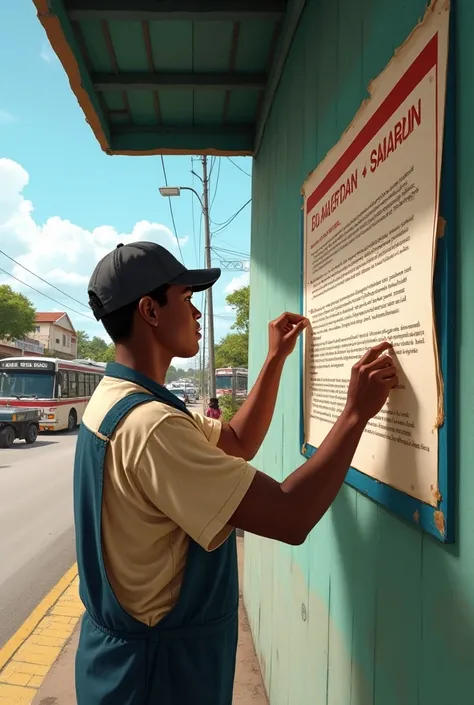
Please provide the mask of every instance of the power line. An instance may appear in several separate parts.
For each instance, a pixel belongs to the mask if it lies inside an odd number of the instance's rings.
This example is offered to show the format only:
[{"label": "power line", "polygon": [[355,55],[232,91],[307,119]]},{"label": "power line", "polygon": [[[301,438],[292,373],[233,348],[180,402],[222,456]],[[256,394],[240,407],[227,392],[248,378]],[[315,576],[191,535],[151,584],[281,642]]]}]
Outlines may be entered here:
[{"label": "power line", "polygon": [[240,171],[246,175],[250,178],[253,176],[239,166],[232,158],[228,157],[226,158]]},{"label": "power line", "polygon": [[234,218],[250,203],[252,199],[249,199],[239,210],[224,221],[220,223],[211,220],[212,224],[217,227],[224,227],[231,223]]},{"label": "power line", "polygon": [[209,178],[209,180],[211,176],[216,162],[217,157],[215,156],[211,156],[210,161]]},{"label": "power line", "polygon": [[216,183],[213,197],[212,198],[210,206],[210,212],[211,210],[213,205],[217,194],[219,182],[221,166],[221,159],[219,159],[218,166],[216,181]]},{"label": "power line", "polygon": [[69,298],[89,310],[90,310],[89,306],[83,302],[68,294],[59,288],[43,278],[7,254],[2,250],[0,250],[0,254],[4,255],[8,259],[41,281],[54,289],[63,295]]},{"label": "power line", "polygon": [[250,255],[247,253],[238,250],[219,247],[212,246],[212,250],[217,253],[222,253],[228,255],[235,255],[243,257],[249,259]]},{"label": "power line", "polygon": [[251,199],[249,199],[225,224],[221,227],[214,231],[213,235],[217,235],[216,234],[221,232],[229,226],[237,217],[247,206],[251,201]]},{"label": "power line", "polygon": [[[196,233],[195,222],[194,197],[191,198],[192,214],[192,220],[193,242],[196,260],[196,265],[199,266],[199,259],[197,246]],[[193,160],[191,156],[191,172],[193,175],[192,182],[193,188],[194,186]]]},{"label": "power line", "polygon": [[87,319],[95,321],[95,318],[94,318],[72,308],[62,302],[59,301],[23,281],[4,269],[0,268],[0,272],[2,272],[16,281],[25,286],[31,289],[40,295],[69,310],[78,315],[82,316]]},{"label": "power line", "polygon": [[[174,229],[174,232],[178,247],[182,262],[184,263],[184,258],[182,253],[179,239],[172,205],[171,201],[171,197],[168,197],[168,200],[170,212]],[[163,155],[160,155],[165,183],[165,186],[168,186],[168,182],[164,159]]]}]

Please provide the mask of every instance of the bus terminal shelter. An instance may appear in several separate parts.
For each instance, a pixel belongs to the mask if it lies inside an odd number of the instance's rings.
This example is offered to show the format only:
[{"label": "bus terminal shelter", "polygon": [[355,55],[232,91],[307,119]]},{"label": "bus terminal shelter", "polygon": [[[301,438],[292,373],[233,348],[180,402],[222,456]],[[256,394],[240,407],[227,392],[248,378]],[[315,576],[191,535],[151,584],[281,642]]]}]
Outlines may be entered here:
[{"label": "bus terminal shelter", "polygon": [[[111,155],[200,154],[253,156],[250,336],[250,379],[254,378],[267,351],[267,322],[284,311],[302,309],[302,188],[308,176],[338,143],[369,94],[370,82],[381,74],[427,12],[425,1],[343,0],[34,0],[42,25],[67,74],[79,105],[102,150]],[[448,142],[444,146],[451,173],[442,211],[452,255],[446,276],[454,282],[448,305],[450,364],[444,387],[450,431],[449,478],[450,535],[448,541],[441,495],[435,519],[438,538],[415,515],[408,521],[389,505],[346,483],[336,501],[302,547],[288,547],[248,535],[245,540],[245,602],[271,705],[445,705],[474,702],[472,659],[474,651],[474,374],[474,331],[472,305],[474,298],[474,140],[471,132],[474,101],[471,74],[473,60],[474,4],[469,0],[452,0],[450,11]],[[287,363],[275,416],[267,439],[254,464],[280,481],[301,463],[301,400],[302,358],[295,353]],[[415,105],[407,128],[410,132],[422,119]]]}]

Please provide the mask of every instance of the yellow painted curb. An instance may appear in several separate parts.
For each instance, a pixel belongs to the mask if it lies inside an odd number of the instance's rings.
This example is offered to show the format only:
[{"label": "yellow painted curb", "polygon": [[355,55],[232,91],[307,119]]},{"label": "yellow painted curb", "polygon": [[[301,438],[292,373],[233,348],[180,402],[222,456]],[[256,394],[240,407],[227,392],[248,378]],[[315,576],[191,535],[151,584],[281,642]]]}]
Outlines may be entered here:
[{"label": "yellow painted curb", "polygon": [[0,703],[7,705],[14,704],[29,705],[33,700],[44,678],[59,656],[64,646],[70,637],[84,610],[79,598],[77,565],[75,563],[36,608],[18,630],[0,650]]}]

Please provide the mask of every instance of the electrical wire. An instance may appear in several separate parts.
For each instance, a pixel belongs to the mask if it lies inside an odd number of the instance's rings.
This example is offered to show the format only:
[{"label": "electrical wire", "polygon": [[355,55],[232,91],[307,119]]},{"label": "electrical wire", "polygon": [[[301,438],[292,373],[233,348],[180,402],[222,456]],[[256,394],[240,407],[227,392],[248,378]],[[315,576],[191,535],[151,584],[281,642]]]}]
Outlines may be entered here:
[{"label": "electrical wire", "polygon": [[237,250],[218,247],[213,246],[211,249],[218,254],[222,253],[226,255],[235,255],[241,257],[243,257],[249,259],[250,255],[247,253]]},{"label": "electrical wire", "polygon": [[0,250],[0,254],[4,255],[8,259],[14,263],[18,266],[22,268],[27,272],[35,277],[39,280],[51,287],[63,295],[67,297],[89,310],[91,309],[88,305],[72,296],[40,276],[7,254],[2,250]]},{"label": "electrical wire", "polygon": [[209,211],[211,211],[213,205],[217,194],[219,182],[221,168],[221,164],[222,160],[220,159],[219,158],[218,167],[216,181],[216,183],[213,197],[212,198],[210,206]]},{"label": "electrical wire", "polygon": [[0,268],[0,272],[5,274],[21,284],[29,288],[37,293],[42,296],[46,298],[76,314],[82,316],[87,319],[95,321],[96,319],[81,312],[76,310],[69,306],[57,300],[23,281],[4,269]]},{"label": "electrical wire", "polygon": [[[171,201],[171,197],[168,197],[169,208],[174,229],[174,233],[177,243],[181,259],[184,265],[184,258],[182,252],[175,220],[174,213]],[[163,174],[165,182],[165,186],[168,186],[168,182],[164,159],[163,155],[160,155],[161,159]]]},{"label": "electrical wire", "polygon": [[211,220],[211,221],[214,226],[221,227],[227,226],[236,216],[237,215],[250,203],[252,199],[249,199],[239,210],[224,221],[219,223]]},{"label": "electrical wire", "polygon": [[[192,222],[193,242],[195,254],[196,262],[197,266],[199,266],[199,258],[197,245],[195,222],[194,198],[191,199],[192,213]],[[194,184],[193,163],[193,159],[191,156],[191,173],[193,174],[192,185],[194,188]]]},{"label": "electrical wire", "polygon": [[226,158],[240,171],[246,175],[250,178],[253,176],[239,166],[232,158],[228,157]]},{"label": "electrical wire", "polygon": [[219,228],[213,232],[213,236],[217,235],[216,234],[221,232],[227,228],[238,216],[247,206],[251,201],[253,199],[250,199],[224,224]]},{"label": "electrical wire", "polygon": [[217,157],[215,156],[211,156],[210,161],[210,165],[208,179],[210,179],[213,170],[216,162]]}]

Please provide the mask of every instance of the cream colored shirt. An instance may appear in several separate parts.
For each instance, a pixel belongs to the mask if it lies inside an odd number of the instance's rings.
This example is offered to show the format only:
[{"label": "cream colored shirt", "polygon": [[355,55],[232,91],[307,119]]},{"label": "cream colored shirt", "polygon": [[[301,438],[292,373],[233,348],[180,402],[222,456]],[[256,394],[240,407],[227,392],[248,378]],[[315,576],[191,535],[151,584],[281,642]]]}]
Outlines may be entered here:
[{"label": "cream colored shirt", "polygon": [[[135,408],[121,421],[111,439],[105,458],[102,512],[102,540],[105,565],[110,583],[118,600],[126,611],[140,621],[151,626],[161,620],[177,602],[182,581],[190,537],[208,551],[215,549],[228,537],[232,530],[228,523],[249,488],[256,471],[244,460],[229,456],[216,447],[220,436],[221,425],[219,421],[196,414],[190,416],[156,401]],[[128,394],[148,391],[133,383],[105,376],[90,400],[83,418],[84,425],[94,433],[98,432],[102,420],[116,402]]]}]

